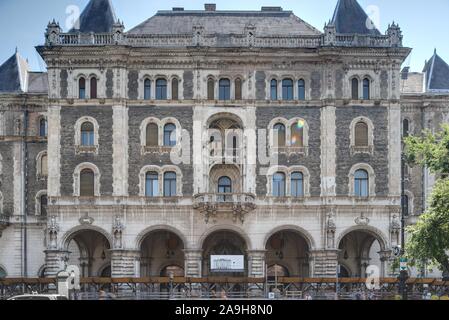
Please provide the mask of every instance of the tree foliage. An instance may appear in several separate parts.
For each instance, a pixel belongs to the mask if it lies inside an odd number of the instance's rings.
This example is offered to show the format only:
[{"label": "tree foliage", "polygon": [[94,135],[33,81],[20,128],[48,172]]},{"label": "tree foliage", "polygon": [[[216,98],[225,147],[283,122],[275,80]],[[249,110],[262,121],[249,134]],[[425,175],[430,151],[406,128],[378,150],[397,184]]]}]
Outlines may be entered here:
[{"label": "tree foliage", "polygon": [[418,265],[424,262],[437,264],[444,271],[449,272],[449,258],[447,253],[449,252],[449,180],[447,176],[449,173],[449,125],[444,125],[439,133],[433,134],[429,131],[425,131],[422,137],[412,136],[405,139],[406,147],[406,156],[409,162],[413,164],[417,164],[429,168],[431,172],[439,176],[431,195],[427,211],[421,216],[416,224],[407,228],[408,240],[406,247],[406,252],[412,263]]}]

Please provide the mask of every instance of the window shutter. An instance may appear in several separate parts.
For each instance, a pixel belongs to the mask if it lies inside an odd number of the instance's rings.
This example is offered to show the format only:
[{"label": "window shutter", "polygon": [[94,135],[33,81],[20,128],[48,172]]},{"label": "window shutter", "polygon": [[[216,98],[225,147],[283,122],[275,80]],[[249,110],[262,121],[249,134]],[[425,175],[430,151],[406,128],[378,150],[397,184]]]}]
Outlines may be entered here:
[{"label": "window shutter", "polygon": [[44,177],[48,176],[48,157],[47,155],[43,155],[41,158],[41,176],[45,176]]},{"label": "window shutter", "polygon": [[146,131],[146,145],[149,146],[157,146],[159,145],[158,140],[158,134],[159,136],[158,128],[157,124],[151,123],[149,124],[148,125]]},{"label": "window shutter", "polygon": [[90,81],[90,98],[92,99],[96,99],[97,97],[97,80],[94,76]]},{"label": "window shutter", "polygon": [[355,131],[355,146],[358,147],[367,147],[368,145],[368,128],[367,124],[363,122],[360,122],[356,124]]},{"label": "window shutter", "polygon": [[214,97],[214,81],[213,79],[209,79],[208,82],[208,100],[215,100]]},{"label": "window shutter", "polygon": [[235,80],[235,100],[242,100],[242,82],[240,78],[239,78]]},{"label": "window shutter", "polygon": [[94,183],[95,185],[94,179],[94,175],[93,171],[89,169],[86,169],[81,171],[80,176],[80,196],[85,197],[93,197],[94,195]]}]

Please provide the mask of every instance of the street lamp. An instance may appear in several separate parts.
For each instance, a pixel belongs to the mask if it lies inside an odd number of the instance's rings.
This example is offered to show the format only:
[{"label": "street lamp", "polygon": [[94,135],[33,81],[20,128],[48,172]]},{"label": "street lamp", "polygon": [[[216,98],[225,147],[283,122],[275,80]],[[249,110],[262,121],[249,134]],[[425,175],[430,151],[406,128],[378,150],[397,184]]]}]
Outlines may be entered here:
[{"label": "street lamp", "polygon": [[[401,260],[405,258],[405,221],[407,213],[406,211],[405,196],[405,174],[406,158],[404,152],[404,144],[402,144],[401,163],[401,223],[401,247],[400,254]],[[407,293],[406,282],[409,277],[406,267],[403,271],[400,266],[400,274],[398,278],[399,282],[399,292],[402,296],[402,300],[407,300]]]}]

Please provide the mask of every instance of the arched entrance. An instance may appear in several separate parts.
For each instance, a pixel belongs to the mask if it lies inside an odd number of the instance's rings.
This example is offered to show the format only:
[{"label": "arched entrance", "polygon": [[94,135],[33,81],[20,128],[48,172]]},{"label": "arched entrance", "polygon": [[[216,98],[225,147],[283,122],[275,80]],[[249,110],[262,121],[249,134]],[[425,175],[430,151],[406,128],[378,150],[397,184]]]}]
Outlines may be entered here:
[{"label": "arched entrance", "polygon": [[274,271],[278,271],[282,274],[294,277],[309,277],[309,261],[308,257],[310,248],[306,240],[299,232],[291,230],[282,230],[272,235],[268,240],[266,244],[266,260],[268,266],[275,266],[274,268],[267,270],[268,276]]},{"label": "arched entrance", "polygon": [[[226,230],[222,230],[211,233],[203,242],[203,267],[202,269],[204,277],[214,276],[233,277],[242,277],[247,276],[247,245],[245,239],[236,232]],[[236,270],[229,270],[225,271],[213,270],[211,264],[211,256],[243,256],[243,264],[244,270],[233,272]]]},{"label": "arched entrance", "polygon": [[338,261],[341,266],[341,277],[366,277],[366,268],[371,265],[377,266],[381,275],[383,268],[380,253],[383,249],[383,241],[373,232],[366,230],[355,230],[345,235],[341,240],[338,247],[339,249]]},{"label": "arched entrance", "polygon": [[140,247],[141,253],[141,262],[140,275],[143,277],[150,277],[169,276],[169,272],[174,272],[174,276],[184,276],[184,264],[184,244],[181,238],[174,233],[166,230],[158,230],[149,233],[143,240]]},{"label": "arched entrance", "polygon": [[69,259],[66,265],[75,265],[79,267],[81,276],[84,277],[97,277],[102,276],[103,270],[107,267],[111,268],[111,256],[110,252],[111,246],[108,239],[100,232],[93,230],[81,230],[70,236],[67,241],[67,246],[69,254]]}]

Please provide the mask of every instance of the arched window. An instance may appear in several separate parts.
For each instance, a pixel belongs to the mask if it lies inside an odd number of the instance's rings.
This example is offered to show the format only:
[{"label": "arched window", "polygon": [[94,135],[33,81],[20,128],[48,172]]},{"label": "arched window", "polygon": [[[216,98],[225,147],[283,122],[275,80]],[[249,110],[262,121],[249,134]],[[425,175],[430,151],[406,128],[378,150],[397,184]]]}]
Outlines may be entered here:
[{"label": "arched window", "polygon": [[79,99],[85,99],[86,97],[86,82],[84,77],[81,77],[79,80]]},{"label": "arched window", "polygon": [[284,125],[281,123],[278,123],[273,126],[274,132],[275,141],[274,139],[275,145],[277,147],[285,147],[286,141],[286,130],[285,125]]},{"label": "arched window", "polygon": [[355,172],[354,179],[354,188],[355,196],[358,197],[368,197],[369,195],[369,176],[367,171],[363,170],[358,170]]},{"label": "arched window", "polygon": [[305,81],[302,79],[301,78],[298,82],[298,99],[301,100],[305,100]]},{"label": "arched window", "polygon": [[410,128],[409,124],[409,120],[408,119],[404,119],[403,122],[403,137],[408,137],[409,135]]},{"label": "arched window", "polygon": [[368,126],[365,122],[361,121],[356,124],[355,129],[355,146],[358,147],[366,147],[369,145],[368,132]]},{"label": "arched window", "polygon": [[410,214],[409,197],[406,195],[405,194],[402,198],[402,206],[404,215],[407,216]]},{"label": "arched window", "polygon": [[273,196],[276,197],[285,197],[286,193],[286,185],[285,174],[280,172],[279,172],[273,175],[273,187],[272,185],[273,191]]},{"label": "arched window", "polygon": [[164,146],[171,147],[176,145],[176,127],[174,124],[168,123],[170,124],[166,124],[164,128]]},{"label": "arched window", "polygon": [[271,79],[270,90],[271,100],[278,100],[278,87],[277,89],[278,84],[277,80],[273,79],[272,81]]},{"label": "arched window", "polygon": [[158,146],[159,144],[159,128],[157,124],[153,123],[149,123],[146,128],[146,146]]},{"label": "arched window", "polygon": [[301,120],[295,124],[291,126],[291,146],[294,147],[303,147],[304,145],[304,122]]},{"label": "arched window", "polygon": [[177,185],[177,180],[176,173],[174,172],[166,172],[164,175],[164,197],[175,197],[177,194],[176,190],[177,188],[176,183]]},{"label": "arched window", "polygon": [[242,100],[242,80],[239,78],[238,77],[235,81],[235,100]]},{"label": "arched window", "polygon": [[96,77],[92,77],[90,80],[90,98],[93,99],[97,99],[97,79]]},{"label": "arched window", "polygon": [[293,100],[293,80],[289,79],[284,79],[282,82],[282,99],[285,100]]},{"label": "arched window", "polygon": [[367,78],[366,77],[363,81],[363,99],[365,100],[369,100],[370,98],[370,80]]},{"label": "arched window", "polygon": [[210,100],[215,100],[215,84],[214,79],[210,78],[209,77],[207,84],[207,99]]},{"label": "arched window", "polygon": [[151,81],[150,79],[146,79],[144,82],[144,100],[150,100],[151,98]]},{"label": "arched window", "polygon": [[359,98],[359,82],[357,78],[353,78],[352,81],[352,99],[354,100],[358,100]]},{"label": "arched window", "polygon": [[40,160],[40,175],[43,177],[47,177],[48,175],[48,158],[47,154],[43,154]]},{"label": "arched window", "polygon": [[94,125],[90,122],[84,122],[81,127],[81,145],[84,146],[93,146],[94,144]]},{"label": "arched window", "polygon": [[80,172],[80,196],[83,197],[94,197],[95,193],[94,192],[95,179],[94,172],[90,169],[85,169]]},{"label": "arched window", "polygon": [[177,78],[173,78],[172,81],[172,100],[178,100],[179,98],[179,82]]},{"label": "arched window", "polygon": [[48,200],[47,195],[41,195],[40,198],[40,215],[43,216],[47,216],[47,210]]},{"label": "arched window", "polygon": [[158,197],[159,195],[159,183],[158,179],[159,177],[157,172],[147,172],[146,174],[145,195],[148,197]]},{"label": "arched window", "polygon": [[159,100],[166,100],[167,98],[167,81],[164,79],[157,79],[156,82],[156,99]]},{"label": "arched window", "polygon": [[221,177],[218,181],[218,193],[221,194],[228,194],[232,193],[232,182],[230,178],[225,176],[226,177]]},{"label": "arched window", "polygon": [[40,137],[46,137],[48,133],[48,129],[47,120],[45,118],[41,118],[40,122],[39,123],[39,133]]},{"label": "arched window", "polygon": [[294,197],[303,197],[304,195],[304,178],[303,173],[299,172],[293,172],[291,175],[291,196]]},{"label": "arched window", "polygon": [[230,80],[228,79],[221,79],[219,82],[219,100],[230,100]]}]

